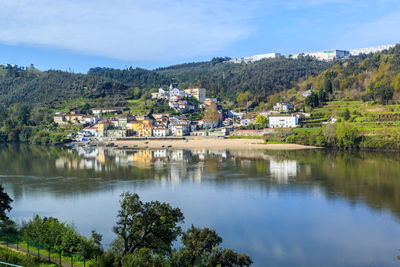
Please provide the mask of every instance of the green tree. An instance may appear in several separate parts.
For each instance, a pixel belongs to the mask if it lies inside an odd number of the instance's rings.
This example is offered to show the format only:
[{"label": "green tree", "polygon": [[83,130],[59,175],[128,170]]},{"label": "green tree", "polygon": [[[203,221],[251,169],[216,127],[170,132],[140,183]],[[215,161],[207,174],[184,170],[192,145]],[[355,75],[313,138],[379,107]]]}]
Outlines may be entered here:
[{"label": "green tree", "polygon": [[244,107],[242,106],[246,106],[248,100],[250,99],[251,95],[249,91],[245,91],[247,92],[241,92],[238,94],[236,99],[239,106]]},{"label": "green tree", "polygon": [[134,267],[138,266],[143,267],[166,266],[168,266],[167,259],[159,255],[152,253],[150,249],[146,248],[141,248],[131,254],[127,254],[121,258],[121,266],[124,267]]},{"label": "green tree", "polygon": [[305,100],[305,104],[308,106],[311,106],[313,108],[319,106],[319,98],[318,94],[314,93],[313,91]]},{"label": "green tree", "polygon": [[266,127],[268,123],[268,119],[264,116],[262,115],[258,115],[256,119],[256,123],[261,125],[265,127]]},{"label": "green tree", "polygon": [[4,222],[9,220],[8,216],[7,216],[6,212],[10,212],[12,208],[11,205],[11,204],[13,201],[9,196],[4,190],[4,188],[0,183],[0,220]]},{"label": "green tree", "polygon": [[386,85],[381,85],[374,89],[374,92],[375,100],[382,104],[387,104],[389,100],[391,100],[393,97],[394,91],[393,87]]},{"label": "green tree", "polygon": [[324,126],[322,130],[323,131],[323,135],[325,139],[325,144],[328,146],[332,146],[336,144],[336,140],[337,136],[336,131],[336,125],[334,124],[328,124]]},{"label": "green tree", "polygon": [[81,109],[82,114],[90,115],[92,113],[91,111],[91,107],[89,103],[85,103]]},{"label": "green tree", "polygon": [[163,253],[167,253],[171,251],[171,245],[181,232],[181,228],[178,224],[184,221],[184,217],[179,208],[172,208],[169,204],[153,201],[144,203],[140,200],[138,195],[127,192],[121,195],[122,199],[120,202],[121,208],[118,213],[118,221],[114,227],[114,231],[118,236],[122,243],[122,255],[131,254],[141,248],[148,248],[154,252]]},{"label": "green tree", "polygon": [[19,124],[22,125],[27,125],[29,121],[30,115],[30,108],[26,105],[18,105],[17,108],[17,119]]},{"label": "green tree", "polygon": [[330,79],[326,78],[324,80],[323,86],[323,90],[328,94],[332,93],[333,92],[332,87],[332,83]]},{"label": "green tree", "polygon": [[343,115],[344,120],[347,121],[349,120],[351,116],[350,117],[350,112],[348,108],[347,107]]},{"label": "green tree", "polygon": [[230,249],[223,249],[217,246],[222,243],[222,239],[214,230],[207,228],[200,229],[193,226],[184,232],[181,239],[182,241],[183,247],[172,255],[172,266],[216,266],[220,265],[223,266],[247,266],[251,265],[252,261],[248,255],[243,254],[239,254]]},{"label": "green tree", "polygon": [[348,125],[341,125],[336,128],[337,141],[337,145],[342,148],[346,149],[350,148],[354,148],[358,146],[360,139],[360,137],[357,130],[354,126]]}]

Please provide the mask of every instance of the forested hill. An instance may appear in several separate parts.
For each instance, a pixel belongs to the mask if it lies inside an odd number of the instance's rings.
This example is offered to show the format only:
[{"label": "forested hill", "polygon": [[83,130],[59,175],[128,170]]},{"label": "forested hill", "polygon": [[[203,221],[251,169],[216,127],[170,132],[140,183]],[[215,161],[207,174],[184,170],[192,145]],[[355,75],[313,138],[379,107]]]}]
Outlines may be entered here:
[{"label": "forested hill", "polygon": [[167,87],[172,84],[181,88],[196,86],[207,88],[209,95],[234,100],[239,92],[248,91],[261,100],[270,94],[290,88],[299,81],[306,79],[310,75],[316,75],[333,65],[333,63],[320,61],[310,58],[290,59],[282,57],[275,59],[268,59],[248,64],[239,64],[227,63],[225,58],[216,58],[210,61],[204,62],[182,64],[154,70],[148,70],[137,68],[131,68],[122,70],[106,68],[93,68],[86,74],[78,74],[61,71],[41,71],[31,68],[0,67],[0,104],[9,105],[17,102],[35,105],[56,105],[60,102],[69,101],[78,98],[96,99],[101,98],[119,100],[128,97],[134,97],[134,91],[140,91],[140,95],[147,95],[152,88]]},{"label": "forested hill", "polygon": [[[188,63],[157,69],[152,72],[158,75],[174,85],[180,88],[197,87],[206,87],[210,96],[220,97],[234,100],[239,92],[248,91],[262,100],[265,96],[291,88],[295,84],[301,79],[304,79],[310,75],[314,76],[333,65],[332,62],[319,61],[309,57],[294,59],[290,59],[283,57],[279,58],[262,60],[248,64],[244,63],[240,64],[226,63],[227,58],[215,58],[209,62]],[[111,77],[116,80],[126,82],[134,73],[135,69],[126,70],[104,69],[93,69],[89,72],[104,77]],[[162,86],[169,86],[165,82]]]},{"label": "forested hill", "polygon": [[328,101],[335,100],[359,100],[368,101],[372,100],[377,103],[384,104],[388,104],[389,102],[400,103],[400,45],[396,45],[395,47],[384,52],[354,57],[341,61],[336,62],[333,66],[320,73],[318,76],[310,77],[299,85],[300,90],[312,89],[312,95],[306,99],[306,104],[312,106],[320,106]]}]

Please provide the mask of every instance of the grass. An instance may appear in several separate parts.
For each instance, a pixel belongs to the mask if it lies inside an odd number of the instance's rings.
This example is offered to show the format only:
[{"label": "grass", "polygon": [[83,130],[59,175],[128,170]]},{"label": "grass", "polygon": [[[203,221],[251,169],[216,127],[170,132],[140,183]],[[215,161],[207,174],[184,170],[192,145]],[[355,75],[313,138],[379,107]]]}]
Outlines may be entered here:
[{"label": "grass", "polygon": [[[18,250],[22,253],[27,252],[28,250],[28,242],[25,240],[19,240],[18,245]],[[42,260],[46,260],[47,261],[49,256],[49,252],[47,249],[43,248],[39,248],[40,259]],[[84,266],[84,262],[83,259],[77,256],[73,256],[72,258],[74,267],[75,266]],[[51,252],[50,254],[50,258],[55,259],[56,259],[57,264],[59,262],[60,256],[59,252]],[[34,252],[36,256],[38,252],[37,247],[30,242],[29,245],[29,251]],[[61,255],[61,261],[66,263],[70,263],[71,261],[71,256]],[[12,247],[16,249],[16,240],[13,240],[13,242],[9,242],[8,246]],[[3,236],[0,241],[0,245],[5,246],[7,245],[6,241],[5,240]],[[90,260],[86,261],[85,265],[89,267]],[[43,265],[46,266],[52,266],[50,265]]]},{"label": "grass", "polygon": [[57,266],[56,264],[40,260],[35,257],[31,255],[26,254],[22,252],[16,251],[12,249],[5,247],[0,247],[0,261],[6,262],[6,263],[19,265],[26,266],[30,266],[35,267],[33,266],[44,267]]}]

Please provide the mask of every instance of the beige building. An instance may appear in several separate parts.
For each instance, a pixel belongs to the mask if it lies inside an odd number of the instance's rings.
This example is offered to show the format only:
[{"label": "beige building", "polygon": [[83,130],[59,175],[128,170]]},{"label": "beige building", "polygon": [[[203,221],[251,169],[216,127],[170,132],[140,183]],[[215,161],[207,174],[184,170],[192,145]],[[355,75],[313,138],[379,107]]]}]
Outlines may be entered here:
[{"label": "beige building", "polygon": [[199,101],[203,103],[206,97],[206,89],[204,88],[192,88],[184,90],[186,94],[190,95],[197,99]]},{"label": "beige building", "polygon": [[137,136],[140,137],[151,137],[152,135],[152,127],[148,125],[144,124],[140,124],[137,132]]}]

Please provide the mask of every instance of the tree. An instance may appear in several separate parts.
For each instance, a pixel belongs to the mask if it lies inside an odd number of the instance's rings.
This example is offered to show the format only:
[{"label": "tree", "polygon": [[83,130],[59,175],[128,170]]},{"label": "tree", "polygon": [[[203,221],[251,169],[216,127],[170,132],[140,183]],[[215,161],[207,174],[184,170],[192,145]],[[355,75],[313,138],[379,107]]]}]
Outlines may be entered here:
[{"label": "tree", "polygon": [[258,124],[265,128],[266,126],[267,128],[268,123],[268,119],[264,116],[262,115],[258,115],[256,119],[256,124]]},{"label": "tree", "polygon": [[244,92],[241,92],[238,94],[236,99],[239,106],[246,106],[248,99],[249,101],[250,96],[250,92],[248,91]]},{"label": "tree", "polygon": [[307,106],[311,106],[313,108],[318,106],[319,104],[319,98],[318,94],[317,94],[313,92],[312,91],[311,95],[310,95],[306,98],[305,103]]},{"label": "tree", "polygon": [[249,266],[252,262],[249,256],[244,254],[239,254],[230,249],[223,249],[217,246],[222,242],[222,238],[215,232],[217,231],[207,228],[202,228],[204,229],[197,228],[192,225],[182,236],[182,241],[183,247],[172,255],[172,260],[173,266],[215,266],[219,265],[224,266]]},{"label": "tree", "polygon": [[89,103],[85,103],[81,109],[81,113],[83,114],[90,115],[91,113],[91,107]]},{"label": "tree", "polygon": [[347,107],[343,115],[344,120],[347,121],[349,120],[351,116],[350,117],[350,112],[348,108]]},{"label": "tree", "polygon": [[230,249],[226,249],[216,248],[214,249],[213,249],[212,253],[205,262],[204,262],[206,266],[241,266],[239,267],[245,266],[249,266],[253,263],[251,259],[248,255],[244,254],[240,254]]},{"label": "tree", "polygon": [[353,148],[358,146],[360,139],[357,129],[355,127],[348,125],[340,125],[340,126],[336,128],[337,141],[337,145],[342,148],[346,149],[349,148]]},{"label": "tree", "polygon": [[150,249],[146,248],[141,248],[133,253],[125,255],[121,260],[121,267],[133,267],[137,266],[144,267],[165,266],[169,266],[166,259],[159,255],[156,255],[152,253]]},{"label": "tree", "polygon": [[19,124],[22,125],[27,125],[29,121],[30,115],[30,108],[26,105],[18,105],[17,108],[17,119]]},{"label": "tree", "polygon": [[330,79],[326,78],[324,80],[323,86],[323,90],[328,94],[333,92],[332,87],[332,83]]},{"label": "tree", "polygon": [[220,118],[220,115],[218,111],[217,106],[215,103],[211,103],[209,107],[205,110],[204,115],[204,120],[207,122],[218,122]]},{"label": "tree", "polygon": [[167,253],[171,251],[171,243],[177,238],[181,232],[181,228],[178,224],[184,221],[184,217],[179,208],[172,208],[169,204],[153,201],[144,203],[140,200],[138,195],[127,192],[121,195],[122,199],[120,202],[121,208],[118,213],[118,221],[114,227],[114,231],[123,244],[122,255],[131,254],[142,248],[147,248],[155,252],[162,253]]},{"label": "tree", "polygon": [[383,104],[387,104],[389,100],[391,100],[393,97],[394,91],[393,87],[386,85],[381,85],[374,89],[374,96],[376,101],[377,99],[379,103]]},{"label": "tree", "polygon": [[329,146],[334,145],[335,145],[337,136],[336,131],[336,125],[334,124],[327,124],[327,125],[323,127],[323,135],[325,139],[325,144]]},{"label": "tree", "polygon": [[6,216],[6,212],[10,212],[12,208],[11,206],[11,202],[14,202],[4,190],[3,186],[0,183],[0,220],[4,222],[8,221],[9,219],[7,215]]}]

